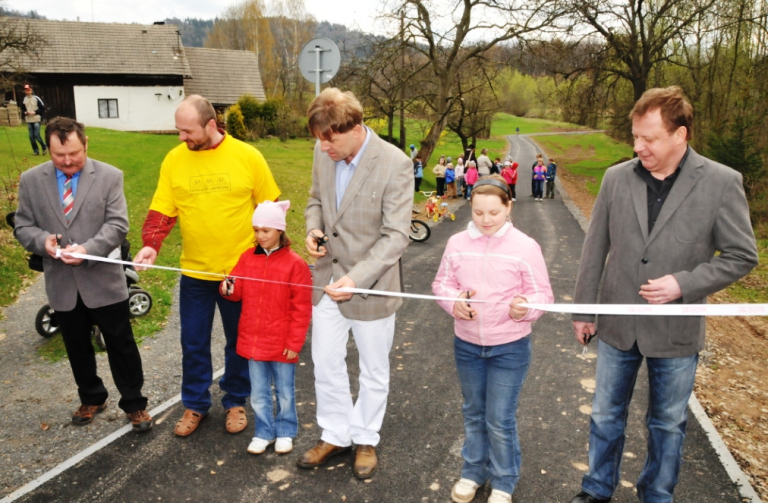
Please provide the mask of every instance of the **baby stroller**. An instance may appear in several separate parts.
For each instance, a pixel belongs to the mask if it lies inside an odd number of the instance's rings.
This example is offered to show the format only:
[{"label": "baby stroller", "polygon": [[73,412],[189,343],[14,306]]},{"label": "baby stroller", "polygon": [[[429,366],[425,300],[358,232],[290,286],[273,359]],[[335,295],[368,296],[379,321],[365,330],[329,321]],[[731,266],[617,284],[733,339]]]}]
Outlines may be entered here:
[{"label": "baby stroller", "polygon": [[[137,285],[139,277],[132,265],[123,265],[124,271],[129,292],[129,303],[130,317],[134,318],[144,316],[149,313],[152,307],[152,299],[149,293]],[[56,319],[56,312],[46,303],[38,312],[35,318],[35,328],[39,335],[49,339],[61,330]],[[43,272],[42,256],[31,254],[27,261],[31,270]],[[130,242],[126,239],[121,245],[121,260],[129,262],[133,259],[130,252]],[[106,347],[102,335],[95,325],[92,329],[92,336],[98,347],[105,351]],[[14,211],[6,215],[6,221],[11,228],[15,228]]]}]

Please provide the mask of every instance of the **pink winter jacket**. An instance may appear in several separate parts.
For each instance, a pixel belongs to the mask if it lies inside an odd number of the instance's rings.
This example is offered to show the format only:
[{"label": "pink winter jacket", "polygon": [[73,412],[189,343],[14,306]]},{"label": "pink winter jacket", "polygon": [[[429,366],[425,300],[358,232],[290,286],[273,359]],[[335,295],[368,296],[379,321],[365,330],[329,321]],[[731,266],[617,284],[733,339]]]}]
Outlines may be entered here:
[{"label": "pink winter jacket", "polygon": [[[509,315],[509,307],[514,296],[522,296],[532,303],[552,303],[554,299],[543,255],[537,242],[507,222],[494,236],[484,236],[471,221],[467,229],[451,237],[447,245],[437,274],[431,288],[436,296],[456,298],[468,291],[476,290],[475,299],[502,301],[496,304],[470,303],[478,313],[474,320],[455,320],[454,328],[456,336],[465,341],[482,346],[493,346],[512,342],[531,334],[531,323],[541,317],[543,311],[530,309],[522,320],[513,320]],[[439,306],[453,316],[454,301],[438,301]]]},{"label": "pink winter jacket", "polygon": [[469,185],[473,185],[477,182],[478,178],[478,173],[476,168],[468,168],[466,172],[465,173],[465,183]]}]

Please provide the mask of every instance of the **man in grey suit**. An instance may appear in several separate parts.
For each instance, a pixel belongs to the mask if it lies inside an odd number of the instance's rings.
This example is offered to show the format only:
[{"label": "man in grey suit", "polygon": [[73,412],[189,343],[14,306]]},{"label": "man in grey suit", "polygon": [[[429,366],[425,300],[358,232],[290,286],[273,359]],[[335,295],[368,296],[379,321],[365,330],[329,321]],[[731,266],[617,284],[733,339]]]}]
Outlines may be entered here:
[{"label": "man in grey suit", "polygon": [[[745,276],[759,261],[740,173],[702,156],[689,147],[694,113],[679,87],[647,90],[631,111],[636,158],[606,171],[583,246],[574,303],[659,304],[705,304],[707,297]],[[649,376],[648,451],[645,464],[636,486],[639,499],[646,503],[671,503],[680,467],[687,416],[687,403],[693,389],[699,352],[704,348],[705,318],[700,316],[604,316],[600,316],[596,385],[590,424],[589,471],[582,479],[582,490],[571,503],[596,503],[609,501],[619,481],[627,412],[640,365],[645,358]],[[574,336],[583,345],[595,331],[595,316],[573,315]]]},{"label": "man in grey suit", "polygon": [[[352,94],[330,88],[324,90],[310,105],[308,113],[310,131],[319,140],[315,146],[312,189],[305,213],[307,233],[306,244],[308,252],[317,259],[314,270],[314,285],[326,289],[314,291],[313,298],[312,358],[314,362],[318,425],[322,430],[321,440],[298,460],[298,467],[311,468],[324,464],[331,456],[349,451],[353,442],[357,446],[354,467],[355,477],[362,479],[371,477],[377,466],[376,447],[385,412],[389,387],[389,354],[394,337],[395,313],[402,304],[401,298],[338,292],[336,288],[347,287],[392,291],[401,291],[400,257],[407,245],[413,197],[411,160],[397,148],[385,142],[363,124],[363,108]],[[354,335],[360,362],[359,392],[357,401],[353,404],[345,360],[350,328]]]},{"label": "man in grey suit", "polygon": [[20,180],[18,208],[15,215],[15,236],[25,249],[43,257],[45,286],[49,304],[55,311],[79,393],[81,405],[71,418],[74,425],[90,424],[96,414],[105,409],[108,393],[96,371],[96,361],[91,338],[91,326],[97,324],[103,335],[115,384],[121,394],[118,406],[125,411],[135,431],[148,431],[154,423],[146,410],[147,400],[142,394],[143,376],[141,358],[130,326],[127,285],[122,266],[70,257],[69,252],[119,258],[119,248],[128,231],[127,205],[123,192],[123,173],[116,168],[87,157],[87,138],[82,124],[68,118],[57,117],[48,124],[45,133],[52,159],[23,173]]}]

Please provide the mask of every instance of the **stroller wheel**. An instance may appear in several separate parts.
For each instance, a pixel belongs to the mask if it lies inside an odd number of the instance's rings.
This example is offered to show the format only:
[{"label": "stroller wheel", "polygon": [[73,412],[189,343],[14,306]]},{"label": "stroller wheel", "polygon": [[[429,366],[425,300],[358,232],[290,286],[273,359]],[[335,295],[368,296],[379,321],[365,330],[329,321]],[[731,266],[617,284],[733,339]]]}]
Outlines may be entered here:
[{"label": "stroller wheel", "polygon": [[106,351],[106,346],[104,341],[103,336],[98,326],[93,325],[91,333],[91,336],[93,340],[100,349]]},{"label": "stroller wheel", "polygon": [[56,319],[55,311],[46,303],[38,312],[35,319],[35,326],[36,330],[40,336],[47,338],[53,337],[57,333],[59,332],[60,328]]},{"label": "stroller wheel", "polygon": [[129,293],[129,303],[130,317],[133,318],[140,317],[148,314],[152,306],[152,299],[149,293],[142,289],[131,289]]}]

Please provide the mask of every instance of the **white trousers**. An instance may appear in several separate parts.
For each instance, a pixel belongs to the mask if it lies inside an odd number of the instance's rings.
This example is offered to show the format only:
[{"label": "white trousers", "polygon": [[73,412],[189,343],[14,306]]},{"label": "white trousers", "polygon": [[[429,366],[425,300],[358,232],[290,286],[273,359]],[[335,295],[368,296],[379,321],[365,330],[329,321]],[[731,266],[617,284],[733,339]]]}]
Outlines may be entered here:
[{"label": "white trousers", "polygon": [[[348,320],[340,311],[336,302],[324,295],[318,305],[313,307],[312,339],[311,346],[314,368],[318,424],[322,431],[321,439],[333,445],[348,446],[353,442],[357,445],[378,445],[380,438],[379,433],[385,413],[389,388],[390,371],[389,354],[393,343],[395,324],[395,314],[383,319],[371,321]],[[357,400],[353,405],[346,362],[347,348],[351,328],[359,355],[359,391]]]}]

